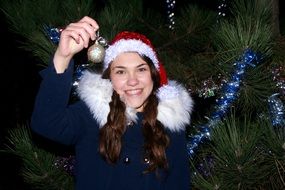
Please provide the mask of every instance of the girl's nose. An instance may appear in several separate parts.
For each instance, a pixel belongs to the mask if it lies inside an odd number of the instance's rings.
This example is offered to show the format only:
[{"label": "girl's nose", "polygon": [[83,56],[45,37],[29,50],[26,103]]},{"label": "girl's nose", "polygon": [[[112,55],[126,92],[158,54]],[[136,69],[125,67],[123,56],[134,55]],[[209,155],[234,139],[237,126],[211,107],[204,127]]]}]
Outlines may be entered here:
[{"label": "girl's nose", "polygon": [[138,82],[139,82],[137,77],[135,73],[129,73],[128,76],[127,84],[130,86],[134,86],[138,84]]}]

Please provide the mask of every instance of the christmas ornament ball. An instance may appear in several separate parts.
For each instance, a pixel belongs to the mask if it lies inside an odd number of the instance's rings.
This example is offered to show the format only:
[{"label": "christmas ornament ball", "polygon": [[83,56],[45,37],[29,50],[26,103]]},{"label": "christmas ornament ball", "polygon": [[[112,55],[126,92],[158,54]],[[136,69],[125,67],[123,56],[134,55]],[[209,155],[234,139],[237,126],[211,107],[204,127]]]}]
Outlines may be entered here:
[{"label": "christmas ornament ball", "polygon": [[92,62],[93,63],[99,63],[103,61],[105,54],[105,50],[103,46],[98,43],[94,43],[93,45],[88,48],[88,53],[87,51],[88,59],[88,60]]}]

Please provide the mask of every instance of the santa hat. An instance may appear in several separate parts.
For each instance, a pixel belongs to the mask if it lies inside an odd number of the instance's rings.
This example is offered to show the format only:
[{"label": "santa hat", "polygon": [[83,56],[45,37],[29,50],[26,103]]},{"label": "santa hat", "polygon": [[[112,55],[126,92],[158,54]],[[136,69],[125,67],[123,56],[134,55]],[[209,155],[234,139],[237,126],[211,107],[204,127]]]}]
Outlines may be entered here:
[{"label": "santa hat", "polygon": [[166,72],[162,64],[159,60],[157,56],[157,54],[150,40],[144,35],[139,33],[126,31],[125,31],[118,33],[111,42],[106,50],[104,59],[103,64],[104,62],[104,70],[108,68],[109,64],[120,54],[126,52],[136,52],[141,55],[144,55],[150,59],[151,59],[155,67],[159,73],[160,75],[160,82],[161,86],[166,85],[168,82]]}]

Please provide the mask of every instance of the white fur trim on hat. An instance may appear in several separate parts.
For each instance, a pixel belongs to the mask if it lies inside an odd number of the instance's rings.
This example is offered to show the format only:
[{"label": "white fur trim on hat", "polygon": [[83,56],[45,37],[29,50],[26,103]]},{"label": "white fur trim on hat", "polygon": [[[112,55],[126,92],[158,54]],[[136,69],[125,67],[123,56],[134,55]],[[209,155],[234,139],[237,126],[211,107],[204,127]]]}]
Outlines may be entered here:
[{"label": "white fur trim on hat", "polygon": [[111,45],[106,49],[104,61],[104,70],[108,68],[109,64],[120,54],[126,52],[136,52],[140,54],[140,55],[144,55],[150,58],[154,64],[157,70],[159,70],[159,62],[154,51],[151,47],[139,40],[131,39],[122,39],[118,41]]}]

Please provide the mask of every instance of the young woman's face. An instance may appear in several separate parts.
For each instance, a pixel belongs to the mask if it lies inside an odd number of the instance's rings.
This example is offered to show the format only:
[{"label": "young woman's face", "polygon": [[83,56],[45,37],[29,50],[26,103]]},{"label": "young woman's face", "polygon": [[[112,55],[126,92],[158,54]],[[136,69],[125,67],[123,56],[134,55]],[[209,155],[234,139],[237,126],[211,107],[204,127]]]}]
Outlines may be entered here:
[{"label": "young woman's face", "polygon": [[127,52],[119,55],[115,58],[111,65],[111,69],[110,76],[113,87],[115,91],[119,94],[122,101],[129,107],[134,108],[139,112],[143,111],[144,105],[147,99],[151,93],[153,88],[153,82],[151,76],[150,68],[148,64],[136,53],[131,52]]}]

